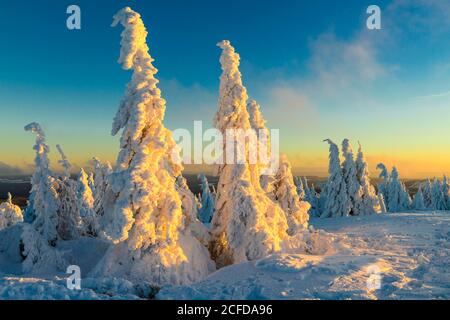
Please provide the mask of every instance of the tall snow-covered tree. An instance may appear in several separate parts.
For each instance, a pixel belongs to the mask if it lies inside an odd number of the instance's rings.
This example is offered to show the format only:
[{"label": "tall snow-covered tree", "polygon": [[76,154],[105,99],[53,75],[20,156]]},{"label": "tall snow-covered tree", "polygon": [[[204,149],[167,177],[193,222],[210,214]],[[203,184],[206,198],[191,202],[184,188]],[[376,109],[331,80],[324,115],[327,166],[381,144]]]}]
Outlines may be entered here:
[{"label": "tall snow-covered tree", "polygon": [[31,180],[31,188],[28,212],[35,217],[31,225],[24,225],[22,236],[23,250],[22,254],[26,257],[23,263],[24,272],[40,272],[51,269],[62,269],[65,263],[59,252],[55,249],[57,242],[60,238],[57,231],[58,223],[58,195],[55,189],[55,180],[49,168],[49,162],[48,158],[49,148],[45,142],[45,134],[41,127],[38,123],[33,122],[24,127],[25,130],[36,134],[36,142],[33,148],[36,152],[35,163],[35,171]]},{"label": "tall snow-covered tree", "polygon": [[0,204],[0,230],[2,230],[23,221],[23,218],[22,211],[19,206],[15,205],[12,201],[12,197],[10,193],[8,193],[8,197],[6,201]]},{"label": "tall snow-covered tree", "polygon": [[423,195],[422,188],[420,185],[419,188],[415,195],[413,200],[412,207],[413,209],[418,211],[422,211],[426,210],[425,204],[424,203],[424,199]]},{"label": "tall snow-covered tree", "polygon": [[200,183],[202,192],[201,195],[201,207],[198,214],[199,218],[203,223],[208,224],[211,222],[214,213],[215,207],[215,195],[211,192],[206,175],[202,173],[198,175],[198,179]]},{"label": "tall snow-covered tree", "polygon": [[288,232],[291,236],[298,231],[306,228],[308,223],[308,211],[311,206],[308,202],[300,201],[296,188],[292,174],[290,162],[288,161],[287,156],[283,154],[280,158],[279,168],[275,177],[275,190],[276,198],[282,209],[285,212],[289,228]]},{"label": "tall snow-covered tree", "polygon": [[311,184],[311,188],[308,188],[308,192],[305,196],[305,201],[309,203],[310,204],[310,208],[308,212],[310,216],[316,217],[320,217],[321,212],[320,205],[320,199],[319,195],[316,190],[314,184]]},{"label": "tall snow-covered tree", "polygon": [[99,229],[99,220],[96,213],[94,209],[94,198],[93,193],[89,184],[88,176],[84,170],[85,169],[81,169],[78,176],[77,187],[77,197],[79,212],[79,216],[81,220],[81,234],[86,236],[90,236],[94,237],[98,235]]},{"label": "tall snow-covered tree", "polygon": [[69,176],[70,178],[70,171],[72,166],[70,162],[59,144],[57,144],[56,147],[60,155],[61,159],[58,161],[61,166],[63,167],[64,171],[64,176],[68,178]]},{"label": "tall snow-covered tree", "polygon": [[113,122],[112,135],[117,134],[121,129],[120,150],[115,168],[109,179],[110,190],[114,195],[111,204],[105,205],[105,212],[102,218],[103,235],[115,243],[92,272],[92,276],[118,276],[137,281],[147,281],[155,285],[189,283],[203,278],[215,268],[206,248],[185,228],[182,201],[176,189],[176,177],[182,173],[182,166],[174,157],[177,148],[171,133],[164,125],[165,102],[157,85],[158,81],[155,77],[157,70],[153,65],[146,41],[147,31],[139,14],[127,7],[115,13],[112,27],[121,24],[124,28],[121,37],[121,50],[119,62],[125,70],[133,69],[133,74]]},{"label": "tall snow-covered tree", "polygon": [[381,211],[379,200],[374,188],[370,182],[368,165],[363,154],[361,145],[359,143],[359,147],[356,162],[357,179],[362,189],[360,207],[357,211],[363,215],[380,213]]},{"label": "tall snow-covered tree", "polygon": [[325,142],[329,143],[329,174],[326,186],[326,201],[324,209],[320,216],[326,218],[329,217],[345,217],[349,216],[351,208],[351,203],[347,191],[347,185],[344,179],[339,157],[339,148],[334,142],[329,139],[325,140]]},{"label": "tall snow-covered tree", "polygon": [[342,166],[343,177],[347,187],[348,198],[351,204],[350,211],[350,215],[357,215],[361,214],[360,210],[363,207],[362,202],[362,193],[363,191],[359,182],[357,178],[357,171],[352,148],[351,144],[348,139],[344,139],[342,143],[342,151],[344,159]]},{"label": "tall snow-covered tree", "polygon": [[435,210],[446,210],[446,203],[441,182],[436,178],[435,178],[433,183],[432,186],[431,192],[432,196],[432,209]]},{"label": "tall snow-covered tree", "polygon": [[[273,252],[281,250],[283,241],[289,238],[287,232],[288,226],[286,217],[283,211],[275,202],[271,200],[253,177],[260,175],[258,166],[248,164],[250,159],[246,158],[244,162],[238,163],[233,159],[225,159],[224,164],[219,165],[218,170],[219,178],[216,202],[216,212],[212,221],[212,233],[211,252],[219,266],[261,258]],[[219,108],[214,120],[215,127],[226,137],[227,130],[248,132],[252,130],[246,106],[248,97],[247,92],[242,83],[241,74],[239,70],[239,56],[229,42],[225,40],[217,45],[223,50],[220,59],[222,70],[220,82]],[[238,145],[233,141],[229,141],[225,138],[224,155],[227,148],[234,149]],[[250,147],[245,143],[245,155]]]}]

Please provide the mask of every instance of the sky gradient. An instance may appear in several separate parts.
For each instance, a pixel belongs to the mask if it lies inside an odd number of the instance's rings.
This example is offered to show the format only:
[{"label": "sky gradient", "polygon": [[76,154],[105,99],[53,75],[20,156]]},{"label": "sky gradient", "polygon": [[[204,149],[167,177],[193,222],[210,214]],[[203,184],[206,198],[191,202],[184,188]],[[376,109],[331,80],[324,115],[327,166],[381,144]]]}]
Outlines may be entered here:
[{"label": "sky gradient", "polygon": [[[157,68],[163,97],[167,100],[166,125],[169,129],[183,128],[192,129],[194,120],[203,120],[205,129],[211,125],[217,106],[220,70],[218,40],[229,39],[241,56],[241,72],[250,97],[259,102],[269,127],[280,129],[282,151],[288,154],[296,174],[326,176],[328,147],[322,140],[328,137],[338,143],[349,137],[356,150],[358,140],[362,144],[373,175],[377,162],[385,162],[387,166],[397,165],[402,178],[421,178],[450,174],[450,1],[419,0],[369,1],[362,0],[328,1],[269,0],[189,1],[85,1],[12,1],[0,0],[0,34],[3,46],[0,54],[0,174],[31,172],[34,155],[32,147],[35,138],[23,130],[23,126],[32,121],[40,122],[46,132],[53,166],[58,170],[55,144],[60,143],[71,162],[84,167],[92,156],[114,162],[118,149],[118,139],[110,135],[112,120],[131,73],[123,70],[117,63],[121,28],[110,28],[113,14],[127,5],[141,14],[149,33],[148,43]],[[380,5],[382,12],[382,30],[366,30],[366,8],[371,4]],[[66,7],[71,4],[80,5],[82,17],[82,30],[66,29]]]}]

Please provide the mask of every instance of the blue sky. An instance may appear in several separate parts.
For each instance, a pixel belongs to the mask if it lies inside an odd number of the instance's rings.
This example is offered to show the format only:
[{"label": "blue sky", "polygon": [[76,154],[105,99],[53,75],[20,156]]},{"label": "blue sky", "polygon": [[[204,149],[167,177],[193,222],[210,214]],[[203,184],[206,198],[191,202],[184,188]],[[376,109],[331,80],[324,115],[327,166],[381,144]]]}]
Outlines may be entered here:
[{"label": "blue sky", "polygon": [[[113,13],[126,5],[141,13],[149,32],[148,41],[167,104],[166,124],[170,128],[191,128],[194,120],[202,120],[209,125],[217,107],[218,79],[220,74],[218,40],[229,39],[242,57],[241,71],[250,96],[259,100],[270,127],[281,129],[281,147],[290,157],[297,173],[325,175],[327,148],[321,141],[328,137],[338,142],[348,136],[356,146],[358,139],[363,144],[372,168],[380,161],[398,165],[403,176],[418,177],[450,173],[450,103],[450,2],[442,0],[380,1],[349,0],[343,1],[251,1],[84,1],[0,1],[0,33],[3,45],[0,56],[0,171],[29,168],[33,160],[32,137],[22,129],[30,121],[39,121],[46,130],[50,146],[61,144],[72,161],[83,167],[93,154],[113,161],[118,148],[117,139],[109,135],[112,120],[130,74],[117,64],[121,28],[110,28]],[[370,31],[365,28],[366,9],[369,4],[378,4],[382,11],[382,30]],[[66,7],[71,4],[80,5],[82,17],[82,29],[71,31],[66,28]]]}]

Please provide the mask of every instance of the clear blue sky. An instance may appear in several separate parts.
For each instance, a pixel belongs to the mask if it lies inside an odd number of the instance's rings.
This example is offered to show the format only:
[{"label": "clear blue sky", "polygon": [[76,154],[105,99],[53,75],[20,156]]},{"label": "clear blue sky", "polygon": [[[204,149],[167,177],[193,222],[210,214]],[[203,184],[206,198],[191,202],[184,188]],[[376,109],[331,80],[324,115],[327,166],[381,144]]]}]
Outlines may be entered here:
[{"label": "clear blue sky", "polygon": [[[33,160],[32,137],[23,131],[23,126],[32,121],[39,121],[46,129],[50,146],[60,143],[72,160],[82,167],[93,154],[113,161],[118,148],[118,140],[109,135],[112,120],[130,74],[117,64],[121,28],[111,28],[112,15],[122,7],[129,6],[141,14],[149,32],[148,41],[167,104],[166,124],[170,128],[191,128],[194,120],[203,120],[209,125],[217,107],[218,78],[220,74],[218,40],[229,39],[242,57],[242,73],[250,95],[260,102],[270,127],[281,128],[282,150],[289,154],[296,170],[301,173],[324,174],[328,147],[320,141],[329,137],[339,142],[345,137],[363,143],[372,166],[379,161],[395,164],[408,176],[424,176],[450,172],[450,156],[450,40],[450,1],[368,1],[362,0],[328,1],[271,0],[225,1],[122,1],[90,0],[64,1],[60,0],[10,1],[0,0],[0,34],[2,43],[0,58],[0,172],[29,167]],[[366,9],[369,4],[378,4],[382,10],[382,31],[370,31],[365,28]],[[82,29],[73,31],[66,29],[66,7],[71,4],[80,5],[82,15]],[[425,158],[424,149],[431,156]]]}]

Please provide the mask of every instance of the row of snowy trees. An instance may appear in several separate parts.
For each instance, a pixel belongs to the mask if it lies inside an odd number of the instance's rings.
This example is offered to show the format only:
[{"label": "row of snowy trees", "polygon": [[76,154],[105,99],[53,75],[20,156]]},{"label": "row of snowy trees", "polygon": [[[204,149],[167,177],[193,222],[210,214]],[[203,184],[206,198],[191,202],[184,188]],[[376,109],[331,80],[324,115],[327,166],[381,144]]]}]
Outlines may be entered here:
[{"label": "row of snowy trees", "polygon": [[[344,160],[341,164],[338,147],[332,140],[328,139],[326,141],[329,145],[329,176],[327,181],[323,188],[319,199],[315,191],[310,191],[308,196],[315,205],[315,209],[312,215],[323,217],[340,217],[375,214],[385,211],[383,198],[377,195],[374,188],[370,183],[368,166],[360,144],[356,160],[351,145],[348,139],[344,139],[342,143],[342,155]],[[300,189],[305,188],[301,184]]]},{"label": "row of snowy trees", "polygon": [[[158,87],[157,73],[146,42],[147,32],[139,14],[126,7],[114,16],[113,26],[119,24],[123,26],[119,63],[126,69],[131,69],[133,74],[113,122],[112,135],[121,132],[120,151],[114,168],[95,159],[93,173],[88,174],[82,169],[76,180],[70,177],[71,165],[61,147],[56,146],[61,156],[60,163],[65,173],[59,176],[50,171],[48,156],[49,151],[42,128],[36,123],[29,124],[24,129],[36,134],[36,165],[28,207],[25,211],[26,223],[23,227],[22,242],[23,267],[25,272],[44,272],[61,269],[68,263],[60,244],[78,237],[96,237],[110,243],[110,247],[90,275],[96,277],[119,277],[137,281],[147,281],[155,285],[188,283],[203,278],[217,267],[239,262],[261,258],[273,252],[295,247],[306,247],[303,236],[297,237],[301,232],[307,232],[309,204],[298,197],[289,161],[285,156],[281,157],[278,171],[270,176],[263,174],[268,163],[249,164],[249,158],[242,163],[221,164],[217,169],[219,178],[217,192],[210,187],[205,175],[198,176],[203,190],[199,197],[192,195],[182,174],[183,168],[173,157],[177,149],[171,133],[164,125],[165,102]],[[228,41],[223,41],[218,45],[222,50],[220,61],[222,69],[220,88],[219,108],[214,120],[214,126],[223,133],[228,129],[253,130],[255,136],[268,131],[257,101],[249,100],[239,72],[239,56]],[[257,143],[271,144],[260,139]]]}]

